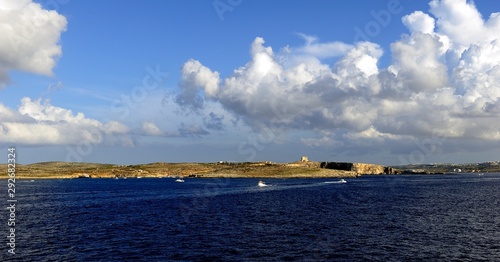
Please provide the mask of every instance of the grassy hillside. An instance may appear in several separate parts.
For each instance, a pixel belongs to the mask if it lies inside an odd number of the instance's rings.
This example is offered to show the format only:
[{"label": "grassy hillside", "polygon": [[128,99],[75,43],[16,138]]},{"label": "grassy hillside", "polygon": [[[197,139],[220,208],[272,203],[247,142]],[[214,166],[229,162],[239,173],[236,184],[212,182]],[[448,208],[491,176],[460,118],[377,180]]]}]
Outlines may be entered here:
[{"label": "grassy hillside", "polygon": [[[24,165],[16,165],[16,178],[21,179],[56,178],[83,178],[87,177],[96,178],[151,177],[252,177],[260,178],[271,177],[280,177],[284,178],[295,177],[353,177],[357,175],[351,171],[346,171],[323,169],[319,167],[319,162],[300,162],[284,164],[259,162],[239,163],[155,163],[136,165],[121,165],[86,163],[47,162]],[[0,178],[7,178],[7,165],[3,163],[0,167]]]},{"label": "grassy hillside", "polygon": [[[61,178],[92,178],[157,177],[230,177],[271,178],[290,178],[299,177],[303,178],[324,177],[354,177],[360,175],[357,173],[370,173],[366,170],[348,171],[320,168],[320,162],[307,162],[280,163],[264,162],[228,163],[166,163],[162,162],[136,165],[123,165],[88,163],[62,162],[47,162],[24,165],[16,164],[16,179]],[[500,162],[488,162],[475,164],[442,164],[397,166],[398,170],[415,170],[421,173],[449,173],[459,169],[463,172],[500,172]],[[0,178],[7,178],[7,164],[0,164]],[[361,165],[383,167],[381,166],[355,163]]]}]

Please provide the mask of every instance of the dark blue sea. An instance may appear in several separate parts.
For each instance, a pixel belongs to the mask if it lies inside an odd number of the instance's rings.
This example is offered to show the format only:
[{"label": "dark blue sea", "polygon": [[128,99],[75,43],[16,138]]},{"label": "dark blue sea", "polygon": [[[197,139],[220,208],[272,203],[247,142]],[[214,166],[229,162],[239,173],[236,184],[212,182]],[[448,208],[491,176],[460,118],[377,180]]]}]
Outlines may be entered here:
[{"label": "dark blue sea", "polygon": [[[500,174],[462,174],[458,175],[365,176],[348,180],[346,184],[337,183],[338,179],[266,179],[267,187],[257,187],[257,179],[186,179],[184,183],[178,183],[171,179],[92,179],[16,181],[16,238],[15,255],[9,253],[6,238],[8,234],[7,220],[9,211],[2,207],[3,245],[0,255],[0,261],[500,261]],[[0,182],[4,206],[8,207],[6,180]]]}]

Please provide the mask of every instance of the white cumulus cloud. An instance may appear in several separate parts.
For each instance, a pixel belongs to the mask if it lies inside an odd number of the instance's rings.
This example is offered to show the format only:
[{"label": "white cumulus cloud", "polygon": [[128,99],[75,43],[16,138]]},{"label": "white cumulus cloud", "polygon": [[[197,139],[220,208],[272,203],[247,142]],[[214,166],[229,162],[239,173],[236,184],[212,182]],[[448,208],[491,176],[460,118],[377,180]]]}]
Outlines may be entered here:
[{"label": "white cumulus cloud", "polygon": [[[500,15],[494,12],[485,21],[471,1],[461,0],[432,0],[430,4],[430,13],[417,11],[403,17],[402,21],[410,31],[392,43],[390,48],[391,64],[386,68],[379,68],[378,63],[384,52],[378,44],[367,42],[348,44],[339,42],[321,43],[315,37],[300,35],[307,41],[303,47],[284,47],[277,53],[258,36],[251,45],[252,58],[244,65],[234,70],[232,75],[222,79],[215,70],[203,66],[199,61],[193,59],[185,62],[180,87],[185,98],[181,105],[190,105],[203,111],[203,100],[221,103],[223,108],[256,130],[271,126],[282,130],[309,130],[315,135],[301,139],[304,144],[315,147],[323,145],[334,147],[345,147],[390,146],[395,142],[412,141],[416,139],[437,136],[454,144],[455,149],[461,146],[453,139],[464,139],[468,141],[491,141],[491,147],[500,142],[500,102]],[[333,65],[325,64],[322,59],[335,56],[339,57]]]},{"label": "white cumulus cloud", "polygon": [[152,122],[144,122],[142,126],[142,129],[145,134],[155,136],[159,136],[163,134],[163,133],[157,125]]},{"label": "white cumulus cloud", "polygon": [[82,113],[74,113],[70,110],[51,105],[48,100],[43,101],[40,99],[34,100],[24,96],[18,109],[14,110],[0,104],[0,143],[10,143],[22,145],[59,145],[78,144],[85,141],[93,144],[110,143],[120,143],[123,145],[130,145],[134,143],[129,136],[130,130],[126,125],[115,121],[111,121],[103,123],[94,119],[88,118]]},{"label": "white cumulus cloud", "polygon": [[52,75],[52,70],[62,53],[61,47],[59,41],[61,33],[66,30],[67,22],[66,18],[55,11],[45,10],[41,5],[30,0],[0,0],[0,88],[5,87],[9,81],[8,71],[13,70],[20,70],[39,74]]},{"label": "white cumulus cloud", "polygon": [[435,24],[435,20],[430,15],[426,14],[421,11],[416,11],[409,15],[404,16],[402,19],[403,24],[408,27],[411,33],[419,32],[428,34],[434,32]]}]

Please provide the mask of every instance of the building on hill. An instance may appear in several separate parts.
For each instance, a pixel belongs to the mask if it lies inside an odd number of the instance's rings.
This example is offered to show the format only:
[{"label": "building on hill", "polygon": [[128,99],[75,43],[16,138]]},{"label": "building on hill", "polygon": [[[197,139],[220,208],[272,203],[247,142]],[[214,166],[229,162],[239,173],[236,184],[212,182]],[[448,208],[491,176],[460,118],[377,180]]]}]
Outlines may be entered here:
[{"label": "building on hill", "polygon": [[309,161],[307,156],[302,156],[300,161],[303,162],[308,162]]}]

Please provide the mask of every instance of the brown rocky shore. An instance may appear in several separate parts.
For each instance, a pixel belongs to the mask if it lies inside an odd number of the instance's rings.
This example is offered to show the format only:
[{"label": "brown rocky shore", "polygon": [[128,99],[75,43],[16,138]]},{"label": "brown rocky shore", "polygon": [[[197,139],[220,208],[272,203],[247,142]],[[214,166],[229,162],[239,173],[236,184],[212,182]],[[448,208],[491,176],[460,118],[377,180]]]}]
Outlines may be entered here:
[{"label": "brown rocky shore", "polygon": [[[230,163],[226,162],[208,163],[166,163],[162,162],[136,165],[122,165],[74,162],[47,162],[22,165],[16,164],[16,179],[45,179],[51,178],[55,179],[72,178],[126,178],[168,177],[227,178],[337,178],[355,177],[365,174],[383,174],[392,169],[378,165],[355,163],[343,163],[337,167],[330,162],[317,162],[305,160],[289,163],[259,162]],[[0,167],[0,178],[7,178],[7,165],[3,163]]]}]

